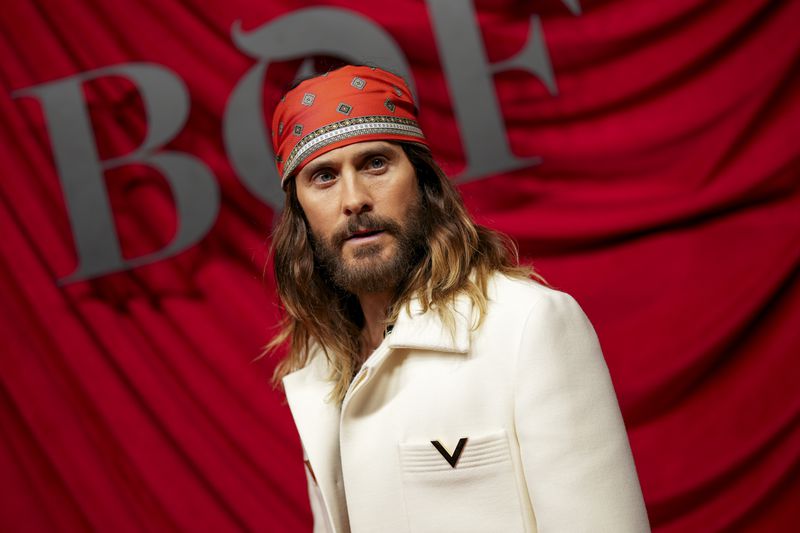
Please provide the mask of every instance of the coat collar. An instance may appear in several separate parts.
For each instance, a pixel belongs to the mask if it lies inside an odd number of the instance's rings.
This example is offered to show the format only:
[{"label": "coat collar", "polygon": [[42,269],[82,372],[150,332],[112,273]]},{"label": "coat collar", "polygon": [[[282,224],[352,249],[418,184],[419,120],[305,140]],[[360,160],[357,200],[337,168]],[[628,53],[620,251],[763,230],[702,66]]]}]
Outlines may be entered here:
[{"label": "coat collar", "polygon": [[407,307],[402,309],[390,335],[389,342],[389,348],[411,348],[456,353],[465,353],[469,352],[472,315],[472,300],[462,292],[455,299],[452,305],[454,324],[452,329],[443,321],[439,313],[434,309],[429,309],[424,312],[418,299],[412,299]]}]

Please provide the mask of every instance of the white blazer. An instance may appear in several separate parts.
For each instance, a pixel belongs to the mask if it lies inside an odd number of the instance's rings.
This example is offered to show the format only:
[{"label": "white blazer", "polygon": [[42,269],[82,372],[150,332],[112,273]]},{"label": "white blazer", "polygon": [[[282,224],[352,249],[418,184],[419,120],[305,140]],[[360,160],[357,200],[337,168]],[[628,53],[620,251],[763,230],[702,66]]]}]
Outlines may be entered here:
[{"label": "white blazer", "polygon": [[471,330],[472,306],[464,295],[455,300],[456,327],[452,335],[435,312],[421,313],[419,303],[413,302],[409,313],[402,312],[392,331],[366,361],[351,385],[341,407],[325,400],[331,389],[324,355],[318,350],[306,367],[284,377],[285,392],[305,451],[309,492],[316,531],[347,532],[445,532],[636,533],[649,531],[648,520],[629,444],[610,377],[593,328],[573,297],[532,282],[494,275],[489,287],[489,308],[479,329]]}]

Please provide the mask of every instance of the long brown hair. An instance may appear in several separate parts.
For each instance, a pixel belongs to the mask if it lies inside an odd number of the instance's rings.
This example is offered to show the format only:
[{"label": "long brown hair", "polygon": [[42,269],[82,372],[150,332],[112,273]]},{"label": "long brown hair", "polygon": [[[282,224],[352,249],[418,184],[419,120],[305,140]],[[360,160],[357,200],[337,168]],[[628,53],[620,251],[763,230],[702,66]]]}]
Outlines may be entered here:
[{"label": "long brown hair", "polygon": [[[469,296],[478,312],[475,327],[480,324],[487,308],[487,282],[492,273],[497,272],[520,278],[532,278],[546,284],[544,280],[529,267],[519,265],[516,244],[506,235],[474,223],[463,203],[459,193],[425,147],[415,143],[400,143],[415,170],[428,226],[425,255],[396,290],[396,297],[387,317],[387,323],[393,323],[403,307],[414,298],[418,299],[424,311],[435,309],[450,328],[454,326],[451,304],[456,295],[463,292]],[[335,286],[315,263],[307,222],[296,195],[294,179],[288,182],[284,211],[271,239],[278,293],[285,312],[279,332],[265,348],[264,353],[269,353],[288,340],[288,355],[276,366],[272,383],[277,386],[285,375],[306,365],[314,345],[318,345],[326,356],[334,388],[331,395],[338,403],[342,401],[359,363],[360,334],[364,319],[357,297]]]}]

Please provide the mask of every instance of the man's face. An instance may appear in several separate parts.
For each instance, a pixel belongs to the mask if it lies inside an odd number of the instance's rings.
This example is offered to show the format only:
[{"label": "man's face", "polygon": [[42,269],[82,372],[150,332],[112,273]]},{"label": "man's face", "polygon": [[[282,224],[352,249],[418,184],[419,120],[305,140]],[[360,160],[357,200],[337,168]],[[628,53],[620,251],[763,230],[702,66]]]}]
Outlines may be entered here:
[{"label": "man's face", "polygon": [[425,237],[424,213],[422,209],[415,170],[400,145],[383,141],[368,141],[353,144],[333,150],[311,161],[295,176],[297,197],[311,229],[315,257],[338,286],[355,294],[393,290],[411,269],[419,258]]}]

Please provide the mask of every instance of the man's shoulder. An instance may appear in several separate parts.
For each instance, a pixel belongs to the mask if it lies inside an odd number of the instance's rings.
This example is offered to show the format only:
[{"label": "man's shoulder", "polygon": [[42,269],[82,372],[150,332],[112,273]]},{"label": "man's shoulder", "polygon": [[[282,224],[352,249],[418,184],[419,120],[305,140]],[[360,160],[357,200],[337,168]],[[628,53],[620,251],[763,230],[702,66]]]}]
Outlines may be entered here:
[{"label": "man's shoulder", "polygon": [[522,308],[530,308],[547,301],[573,298],[566,293],[543,284],[533,279],[506,275],[498,272],[492,275],[489,281],[488,290],[488,297],[491,305],[499,309],[508,308],[518,311]]},{"label": "man's shoulder", "polygon": [[487,316],[492,318],[492,323],[508,328],[532,326],[539,327],[543,324],[554,327],[569,324],[573,327],[591,328],[591,324],[583,309],[576,299],[568,293],[548,286],[531,279],[516,278],[498,274],[491,279],[489,287],[489,306],[487,310]]},{"label": "man's shoulder", "polygon": [[327,380],[329,376],[329,372],[327,356],[321,345],[315,340],[311,338],[305,357],[305,364],[289,373],[283,378],[284,384],[288,381],[304,381],[308,380],[315,381],[322,381]]}]

